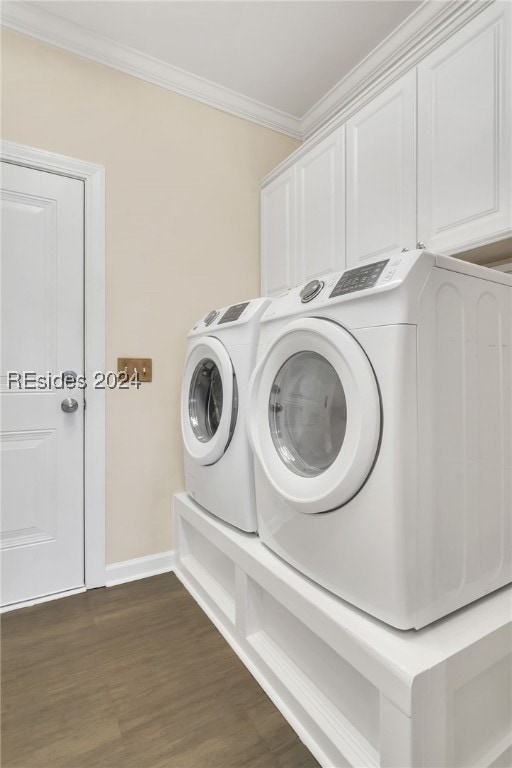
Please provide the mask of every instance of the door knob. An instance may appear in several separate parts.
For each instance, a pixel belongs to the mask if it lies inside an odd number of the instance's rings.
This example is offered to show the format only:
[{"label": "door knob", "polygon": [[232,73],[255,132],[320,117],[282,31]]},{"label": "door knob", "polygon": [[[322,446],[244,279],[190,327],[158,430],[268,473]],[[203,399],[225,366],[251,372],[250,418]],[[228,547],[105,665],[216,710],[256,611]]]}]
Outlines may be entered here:
[{"label": "door knob", "polygon": [[75,412],[78,408],[78,403],[75,399],[71,398],[64,398],[61,403],[61,409],[66,413],[71,413]]}]

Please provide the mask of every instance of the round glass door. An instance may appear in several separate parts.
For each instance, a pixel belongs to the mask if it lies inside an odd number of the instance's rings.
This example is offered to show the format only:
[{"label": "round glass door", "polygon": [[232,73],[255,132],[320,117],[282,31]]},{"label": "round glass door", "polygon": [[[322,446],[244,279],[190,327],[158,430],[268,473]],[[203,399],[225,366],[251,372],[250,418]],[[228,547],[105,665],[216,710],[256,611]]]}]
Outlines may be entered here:
[{"label": "round glass door", "polygon": [[345,437],[347,420],[347,406],[344,388],[335,369],[324,357],[313,351],[304,351],[292,355],[280,368],[272,386],[269,402],[269,421],[271,436],[279,457],[292,472],[303,477],[317,477],[332,465],[339,453]]},{"label": "round glass door", "polygon": [[236,424],[238,405],[238,393],[235,374],[229,354],[223,344],[215,337],[200,337],[189,343],[183,381],[181,417],[182,432],[185,450],[192,459],[201,465],[210,465],[219,460],[229,446]]},{"label": "round glass door", "polygon": [[213,360],[206,358],[199,362],[194,371],[190,387],[189,400],[189,416],[192,429],[198,440],[204,443],[209,442],[217,431],[221,420],[223,404],[223,393],[222,378],[218,367]]},{"label": "round glass door", "polygon": [[377,455],[381,429],[381,407],[379,390],[373,369],[365,352],[353,335],[334,321],[318,318],[304,318],[288,322],[272,341],[261,358],[251,379],[248,416],[249,434],[256,458],[273,490],[291,508],[304,513],[323,513],[343,506],[362,488],[372,469]]}]

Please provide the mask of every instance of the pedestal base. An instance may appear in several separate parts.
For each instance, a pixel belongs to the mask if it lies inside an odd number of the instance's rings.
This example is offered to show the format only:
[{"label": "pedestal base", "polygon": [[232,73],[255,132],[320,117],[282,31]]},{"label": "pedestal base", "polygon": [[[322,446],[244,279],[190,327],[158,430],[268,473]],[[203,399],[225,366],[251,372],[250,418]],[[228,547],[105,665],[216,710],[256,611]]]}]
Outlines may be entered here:
[{"label": "pedestal base", "polygon": [[200,605],[323,767],[376,766],[395,768],[494,766],[505,768],[512,764],[512,590],[509,586],[421,630],[400,631],[388,627],[328,593],[284,563],[261,543],[257,536],[241,533],[205,512],[183,493],[175,497],[174,512],[178,577]]}]

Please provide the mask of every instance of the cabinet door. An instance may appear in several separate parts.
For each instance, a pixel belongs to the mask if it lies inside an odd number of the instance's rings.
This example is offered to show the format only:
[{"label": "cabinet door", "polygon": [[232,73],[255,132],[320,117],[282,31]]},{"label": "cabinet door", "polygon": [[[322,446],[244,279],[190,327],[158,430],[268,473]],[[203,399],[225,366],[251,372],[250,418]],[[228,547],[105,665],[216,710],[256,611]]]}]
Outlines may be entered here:
[{"label": "cabinet door", "polygon": [[311,149],[297,164],[298,204],[298,269],[297,278],[299,283],[304,282],[313,277],[343,269],[345,265],[344,231],[345,211],[344,188],[344,125]]},{"label": "cabinet door", "polygon": [[497,2],[485,10],[419,64],[418,75],[418,236],[430,249],[450,253],[508,235],[511,225],[511,156],[510,5]]},{"label": "cabinet door", "polygon": [[399,252],[405,247],[413,248],[416,242],[415,235],[416,204],[415,193],[415,85],[416,73],[411,71],[370,102],[347,122],[347,266],[356,266],[366,260]]},{"label": "cabinet door", "polygon": [[276,296],[296,284],[296,169],[295,165],[262,190],[261,197],[261,264],[262,296]]}]

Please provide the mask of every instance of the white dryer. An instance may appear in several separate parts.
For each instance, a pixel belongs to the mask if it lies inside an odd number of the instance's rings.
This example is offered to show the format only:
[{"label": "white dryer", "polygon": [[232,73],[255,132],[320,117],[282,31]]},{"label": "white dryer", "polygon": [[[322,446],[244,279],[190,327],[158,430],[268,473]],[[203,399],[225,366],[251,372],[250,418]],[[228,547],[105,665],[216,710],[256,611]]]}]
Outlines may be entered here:
[{"label": "white dryer", "polygon": [[254,477],[253,462],[247,435],[245,413],[249,379],[254,367],[259,333],[259,319],[269,303],[269,299],[261,298],[212,311],[194,326],[189,333],[181,401],[181,419],[184,448],[184,468],[186,489],[190,496],[212,514],[244,531],[253,532],[257,529],[254,492]]},{"label": "white dryer", "polygon": [[419,628],[511,581],[512,515],[512,357],[512,277],[451,258],[416,251],[357,267],[290,291],[272,302],[261,320],[258,360],[250,386],[249,427],[254,453],[259,534],[264,543],[309,578],[367,612],[399,629]]}]

